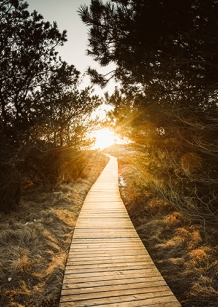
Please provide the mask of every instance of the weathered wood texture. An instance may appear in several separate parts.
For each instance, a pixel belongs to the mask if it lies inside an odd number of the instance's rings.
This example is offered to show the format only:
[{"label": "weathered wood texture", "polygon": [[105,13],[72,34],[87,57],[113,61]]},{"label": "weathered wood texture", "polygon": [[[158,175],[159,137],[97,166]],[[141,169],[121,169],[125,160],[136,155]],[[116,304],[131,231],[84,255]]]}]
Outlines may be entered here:
[{"label": "weathered wood texture", "polygon": [[87,195],[76,225],[66,267],[60,302],[60,307],[104,306],[115,307],[151,306],[172,307],[181,306],[173,294],[154,264],[134,228],[129,218],[128,214],[120,197],[118,186],[118,171],[116,158],[112,157],[104,170]]}]

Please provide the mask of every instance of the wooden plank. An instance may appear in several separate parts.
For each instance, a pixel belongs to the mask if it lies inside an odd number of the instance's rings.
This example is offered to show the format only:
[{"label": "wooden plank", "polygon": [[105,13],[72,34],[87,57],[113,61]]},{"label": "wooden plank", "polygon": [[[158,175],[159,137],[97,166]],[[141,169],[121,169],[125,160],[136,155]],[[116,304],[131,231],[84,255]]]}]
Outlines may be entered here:
[{"label": "wooden plank", "polygon": [[153,270],[153,263],[146,263],[142,262],[144,263],[138,263],[130,264],[132,263],[122,264],[109,264],[97,265],[77,266],[72,266],[69,264],[66,269],[65,272],[65,274],[76,274],[81,272],[82,273],[90,273],[95,272],[97,271],[102,273],[114,271],[118,271],[119,270],[120,272],[126,270],[133,270],[140,269],[138,270],[144,269],[148,270],[149,269]]},{"label": "wooden plank", "polygon": [[68,272],[66,268],[65,275],[65,277],[69,277],[71,274],[70,279],[74,278],[79,280],[81,278],[85,278],[89,281],[94,279],[96,277],[101,278],[98,280],[104,280],[108,278],[108,276],[112,277],[115,279],[121,279],[131,277],[131,278],[138,277],[142,277],[153,276],[151,277],[160,276],[163,280],[163,278],[155,267],[148,269],[140,269],[142,268],[129,270],[128,269],[112,271],[104,272],[99,272],[97,269],[96,272],[87,272],[89,273],[83,272],[78,272],[76,273]]},{"label": "wooden plank", "polygon": [[[95,287],[91,287],[81,288],[79,290],[76,288],[69,288],[63,289],[62,294],[63,295],[76,295],[81,294],[79,295],[86,294],[94,294],[98,293],[98,296],[101,297],[103,293],[101,292],[107,292],[114,291],[112,292],[114,295],[116,290],[121,295],[121,291],[125,291],[125,294],[129,294],[126,290],[126,286],[127,285],[123,284],[122,285],[118,284],[119,285],[109,285],[105,286],[103,285]],[[154,291],[158,291],[162,290],[167,289],[168,286],[162,281],[158,281],[150,287],[145,287],[144,283],[133,283],[128,285],[128,287],[129,293],[134,294],[136,288],[139,293],[151,292]]]},{"label": "wooden plank", "polygon": [[[108,229],[102,228],[100,233],[98,229],[92,229],[92,230],[84,228],[80,228],[80,229],[79,233],[78,231],[74,232],[74,239],[76,239],[76,236],[82,236],[82,235],[86,236],[87,240],[90,239],[97,237],[99,237],[99,241],[101,239],[110,239],[110,235],[113,235],[113,237],[118,239],[118,238],[122,239],[123,237],[125,240],[125,236],[127,237],[130,235],[134,235],[135,238],[138,238],[138,233],[130,229],[118,229],[118,231],[113,231],[113,229],[109,228]],[[104,237],[108,236],[107,237],[107,238]],[[78,238],[77,240],[79,240]]]},{"label": "wooden plank", "polygon": [[112,285],[113,284],[126,284],[128,289],[128,284],[135,280],[135,283],[139,281],[149,285],[153,284],[154,281],[163,281],[163,279],[161,275],[156,272],[157,273],[152,272],[146,274],[146,277],[142,277],[142,273],[141,275],[139,271],[138,273],[124,275],[120,274],[121,275],[115,274],[101,274],[96,276],[92,276],[88,278],[84,275],[81,276],[75,279],[75,275],[71,274],[67,275],[67,273],[64,278],[64,283],[63,285],[67,284],[67,285],[71,284],[77,286],[78,288],[92,283],[93,287],[99,285],[103,285],[107,283]]},{"label": "wooden plank", "polygon": [[71,251],[72,249],[76,251],[80,249],[88,250],[87,249],[96,251],[96,250],[100,251],[101,250],[106,250],[110,251],[116,249],[120,250],[122,251],[124,249],[129,249],[131,248],[138,251],[143,251],[143,246],[137,244],[131,243],[122,244],[122,246],[121,247],[119,243],[107,244],[95,243],[97,244],[75,244],[75,246],[71,247]]},{"label": "wooden plank", "polygon": [[[113,289],[126,289],[128,283],[128,289],[131,288],[145,287],[144,279],[140,278],[134,278],[136,279],[117,280],[97,281],[91,282],[77,283],[65,282],[63,286],[63,292],[64,290],[68,290],[70,289],[74,291],[70,293],[81,293],[85,292],[86,293],[90,291],[94,291],[99,292],[103,290],[101,289],[107,289],[105,290],[109,291]],[[152,286],[154,287],[159,286],[163,286],[167,285],[165,281],[163,279],[159,281],[156,277],[156,281],[154,278],[152,281]]]},{"label": "wooden plank", "polygon": [[122,244],[122,246],[131,244],[131,246],[136,245],[144,248],[144,247],[141,241],[139,241],[137,237],[116,237],[116,236],[112,238],[109,237],[106,239],[102,237],[96,238],[94,234],[94,237],[87,238],[81,237],[83,238],[78,238],[76,237],[74,241],[75,247],[78,245],[88,244],[89,245],[99,245],[99,243],[102,247],[104,245],[108,246],[112,245],[113,246]]},{"label": "wooden plank", "polygon": [[111,256],[105,255],[99,255],[94,258],[94,260],[92,256],[90,257],[85,256],[81,257],[81,255],[73,255],[72,257],[70,253],[68,259],[68,264],[71,260],[72,261],[76,264],[77,263],[85,263],[83,264],[92,263],[99,263],[103,262],[104,263],[108,263],[106,262],[112,263],[115,261],[119,262],[123,261],[127,262],[128,261],[141,261],[152,260],[150,256],[146,255],[132,255],[128,256],[120,254],[120,255]]},{"label": "wooden plank", "polygon": [[163,285],[165,286],[148,287],[130,288],[131,287],[125,288],[121,288],[117,290],[113,289],[105,290],[105,292],[103,286],[101,291],[97,291],[97,289],[94,290],[96,291],[91,291],[91,290],[87,292],[79,293],[75,291],[68,290],[64,290],[62,296],[62,301],[77,301],[84,300],[99,299],[111,297],[130,296],[143,295],[143,298],[159,296],[171,296],[172,294],[167,285]]},{"label": "wooden plank", "polygon": [[76,225],[66,267],[60,301],[60,307],[66,307],[75,306],[79,307],[86,306],[134,307],[135,306],[159,306],[174,307],[181,306],[175,297],[151,259],[133,226],[131,221],[120,197],[118,185],[118,180],[117,163],[115,158],[112,158],[88,194],[85,200]]},{"label": "wooden plank", "polygon": [[73,301],[74,303],[78,302],[79,303],[74,306],[90,306],[108,303],[116,303],[134,301],[142,299],[140,300],[146,300],[150,299],[150,301],[154,300],[155,298],[159,300],[160,303],[161,298],[168,302],[172,300],[172,297],[174,300],[174,298],[170,293],[169,295],[169,290],[165,290],[167,291],[157,291],[146,293],[138,293],[127,295],[125,295],[125,292],[121,292],[120,295],[118,294],[115,296],[111,295],[111,293],[107,293],[104,297],[96,298],[88,298],[88,296],[83,295],[84,298],[82,299],[81,295],[73,296],[61,296],[61,298],[60,302],[69,302]]},{"label": "wooden plank", "polygon": [[[144,285],[145,287],[145,280],[141,276],[137,278],[118,279],[98,280],[79,282],[70,282],[73,280],[69,279],[66,279],[63,285],[63,290],[68,289],[74,289],[79,292],[78,293],[82,290],[90,289],[90,288],[94,290],[99,288],[108,286],[117,288],[118,287],[122,287],[123,285],[123,288],[128,287],[136,287],[139,285]],[[146,279],[146,281],[149,281],[153,286],[157,286],[166,285],[166,283],[162,278],[161,280],[158,276],[156,277],[150,277]],[[149,287],[149,283],[147,282],[147,283]]]},{"label": "wooden plank", "polygon": [[103,304],[98,305],[94,304],[94,305],[89,304],[89,305],[82,303],[66,302],[68,303],[61,303],[60,307],[85,307],[89,306],[108,307],[142,307],[146,306],[155,307],[179,307],[181,306],[175,298],[175,301],[173,301],[173,299],[169,302],[165,300],[163,302],[163,299],[156,299],[154,300],[138,300],[134,302],[130,302],[120,303],[122,302],[111,304],[112,303],[108,304],[106,303],[102,305]]},{"label": "wooden plank", "polygon": [[[154,307],[181,307],[181,306],[177,300],[170,299],[170,303],[167,298],[156,299],[156,298],[152,300],[139,300],[135,302],[128,302],[116,304],[110,304],[98,305],[98,307],[119,307],[142,307],[147,306]],[[70,305],[68,306],[70,307]]]},{"label": "wooden plank", "polygon": [[[94,259],[88,260],[87,259],[85,260],[81,259],[77,261],[76,262],[74,258],[72,259],[68,259],[68,265],[71,266],[77,266],[75,267],[82,266],[84,269],[84,266],[95,266],[95,268],[100,267],[103,265],[107,266],[109,265],[113,266],[115,264],[120,264],[125,265],[126,263],[126,261],[122,259],[109,259],[107,260],[103,258],[100,259],[102,260],[92,260]],[[131,258],[133,259],[128,259],[129,262],[127,263],[131,263],[130,261],[135,264],[137,265],[139,263],[144,263],[148,264],[149,263],[153,263],[151,259],[147,259],[141,258],[142,259],[137,259]]]},{"label": "wooden plank", "polygon": [[[81,240],[80,244],[81,243],[84,242],[85,244],[84,240],[86,240],[86,243],[89,238],[92,239],[94,239],[99,241],[102,237],[103,239],[105,235],[101,233],[80,233],[82,234],[77,234],[73,237],[77,240]],[[119,234],[115,234],[111,232],[110,232],[107,234],[108,238],[116,240],[120,239],[119,240],[119,242],[122,242],[121,239],[131,239],[137,238],[137,235],[132,233]],[[76,245],[76,242],[75,243]]]},{"label": "wooden plank", "polygon": [[122,257],[130,256],[132,257],[138,255],[142,254],[137,252],[139,251],[133,250],[122,250],[104,251],[105,250],[97,251],[93,251],[88,253],[87,251],[79,250],[78,251],[70,250],[69,254],[69,258],[71,257],[75,259],[89,258],[93,258],[106,257],[112,257],[110,256],[117,257]]},{"label": "wooden plank", "polygon": [[75,250],[71,245],[71,249],[69,251],[70,256],[83,255],[87,257],[93,257],[93,254],[90,253],[93,252],[97,255],[96,256],[102,255],[113,256],[123,255],[124,256],[133,256],[141,254],[144,254],[144,250],[142,247],[141,251],[140,249],[141,253],[138,253],[138,248],[137,250],[133,249],[129,250],[131,249],[124,250],[120,249],[112,250],[96,250],[92,251],[90,250],[88,254],[87,252],[89,251],[85,250],[79,249]]}]

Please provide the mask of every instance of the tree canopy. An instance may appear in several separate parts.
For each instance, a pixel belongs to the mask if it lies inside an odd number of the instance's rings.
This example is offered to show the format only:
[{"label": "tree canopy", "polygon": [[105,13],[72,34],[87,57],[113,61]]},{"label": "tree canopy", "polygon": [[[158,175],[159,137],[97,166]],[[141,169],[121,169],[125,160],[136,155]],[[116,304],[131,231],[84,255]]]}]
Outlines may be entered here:
[{"label": "tree canopy", "polygon": [[29,178],[32,182],[40,182],[49,187],[57,185],[60,181],[75,178],[83,169],[82,157],[79,153],[81,149],[88,148],[90,144],[86,137],[86,133],[89,128],[90,120],[89,116],[100,103],[100,99],[92,94],[92,88],[88,87],[82,90],[79,89],[80,73],[73,65],[69,65],[61,59],[57,51],[57,47],[62,46],[67,40],[66,31],[60,32],[56,23],[51,24],[43,19],[42,15],[35,11],[31,13],[28,10],[28,4],[23,0],[2,0],[0,4],[0,153],[0,192],[1,198],[0,209],[9,210],[19,203],[20,195],[23,186],[23,182]]},{"label": "tree canopy", "polygon": [[50,129],[50,134],[59,135],[59,139],[53,137],[54,144],[59,145],[69,145],[70,141],[66,143],[60,135],[61,134],[68,132],[70,124],[73,131],[73,119],[78,122],[78,116],[81,119],[82,114],[87,114],[91,112],[97,102],[97,98],[91,99],[91,88],[81,91],[78,88],[80,73],[73,65],[69,65],[60,58],[56,50],[58,46],[62,46],[67,41],[66,31],[60,32],[56,23],[51,24],[43,19],[42,15],[35,11],[31,13],[28,10],[28,4],[22,0],[6,0],[1,2],[0,7],[0,53],[1,57],[0,62],[0,97],[1,115],[0,122],[3,133],[8,136],[15,142],[27,142],[37,138],[36,128],[43,127],[47,134]]},{"label": "tree canopy", "polygon": [[[86,52],[103,66],[107,65],[111,62],[116,63],[116,68],[112,73],[121,84],[120,91],[116,90],[107,100],[115,106],[114,112],[110,115],[110,119],[115,125],[117,130],[127,133],[137,146],[150,157],[149,164],[145,166],[153,178],[152,188],[163,198],[182,212],[192,218],[217,224],[217,213],[218,154],[218,126],[217,117],[218,113],[217,94],[218,70],[218,43],[217,39],[218,29],[217,19],[218,11],[218,2],[214,0],[189,0],[185,1],[159,0],[113,0],[106,2],[99,0],[92,0],[90,6],[81,6],[79,12],[82,20],[87,26],[89,30],[89,48]],[[104,85],[107,81],[107,76],[101,75],[90,67],[89,72],[94,82]]]},{"label": "tree canopy", "polygon": [[[157,1],[145,0],[127,1],[115,0],[104,3],[100,0],[92,0],[90,6],[81,6],[79,12],[82,20],[89,29],[89,48],[86,52],[103,66],[113,61],[117,67],[114,73],[115,78],[122,81],[122,84],[128,88],[136,85],[136,89],[150,90],[151,95],[157,100],[164,95],[169,99],[177,100],[187,93],[196,92],[196,85],[199,91],[206,91],[206,84],[211,90],[213,95],[216,89],[215,85],[218,79],[217,68],[218,61],[217,52],[217,23],[216,16],[218,12],[218,3],[214,0],[205,1],[201,0],[173,1],[169,0]],[[94,81],[104,84],[106,80],[101,76],[97,75],[95,70],[89,69]]]}]

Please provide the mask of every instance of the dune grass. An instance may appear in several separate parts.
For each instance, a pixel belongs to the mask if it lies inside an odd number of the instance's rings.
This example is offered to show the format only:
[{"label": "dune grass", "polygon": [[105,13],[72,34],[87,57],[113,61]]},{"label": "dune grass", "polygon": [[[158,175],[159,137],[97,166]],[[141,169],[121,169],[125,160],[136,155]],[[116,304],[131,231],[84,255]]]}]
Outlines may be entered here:
[{"label": "dune grass", "polygon": [[[92,154],[81,178],[67,184],[62,184],[52,192],[48,192],[42,187],[31,187],[26,190],[22,197],[19,209],[9,214],[0,214],[0,306],[9,307],[58,307],[65,265],[74,228],[84,199],[88,191],[106,164],[108,159],[102,154]],[[156,265],[183,307],[213,307],[218,306],[218,249],[217,245],[218,229],[214,227],[205,227],[200,223],[194,223],[177,211],[166,202],[157,197],[152,191],[149,184],[151,178],[145,167],[141,167],[142,158],[146,166],[146,157],[139,157],[137,152],[125,150],[114,150],[107,152],[118,157],[119,165],[120,187],[121,194],[127,209],[138,233]]]},{"label": "dune grass", "polygon": [[144,165],[142,169],[142,160],[138,154],[133,152],[122,154],[114,152],[117,157],[119,162],[120,187],[121,195],[134,225],[139,235],[159,270],[178,299],[183,307],[213,307],[218,306],[218,248],[217,244],[218,232],[218,228],[212,226],[204,228],[203,223],[197,222],[193,222],[170,206],[167,202],[159,198],[152,191],[150,187],[151,175],[146,170],[146,156],[142,157]]},{"label": "dune grass", "polygon": [[31,186],[24,191],[19,207],[16,211],[11,212],[7,214],[0,213],[0,306],[9,307],[54,307],[59,305],[59,300],[65,266],[74,228],[81,208],[86,195],[89,190],[105,166],[108,160],[106,156],[96,152],[89,155],[89,160],[81,176],[68,184],[62,184],[52,192],[47,190],[43,187],[39,187]]}]

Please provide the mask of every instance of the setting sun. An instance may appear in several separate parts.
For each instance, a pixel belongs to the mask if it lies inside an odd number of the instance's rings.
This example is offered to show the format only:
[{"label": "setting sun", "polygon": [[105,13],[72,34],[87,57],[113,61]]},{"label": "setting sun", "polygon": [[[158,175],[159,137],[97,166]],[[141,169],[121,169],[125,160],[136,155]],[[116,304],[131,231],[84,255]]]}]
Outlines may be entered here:
[{"label": "setting sun", "polygon": [[117,138],[114,132],[107,128],[103,128],[105,129],[100,129],[94,132],[93,131],[93,135],[96,140],[94,147],[97,149],[99,148],[101,150],[114,144]]}]

